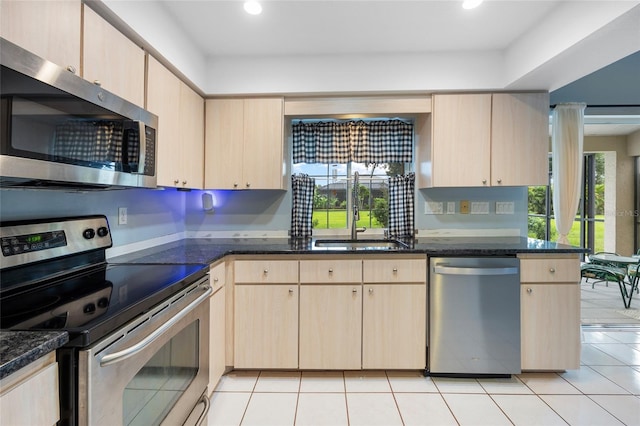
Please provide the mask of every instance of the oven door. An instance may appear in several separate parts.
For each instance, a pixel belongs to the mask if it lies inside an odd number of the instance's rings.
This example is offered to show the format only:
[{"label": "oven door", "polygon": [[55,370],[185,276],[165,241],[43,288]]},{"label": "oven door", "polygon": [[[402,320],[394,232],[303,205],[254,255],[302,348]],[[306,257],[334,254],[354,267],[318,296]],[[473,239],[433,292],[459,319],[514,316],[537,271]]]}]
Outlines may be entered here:
[{"label": "oven door", "polygon": [[206,391],[208,380],[209,340],[209,297],[212,292],[206,277],[115,332],[88,350],[79,351],[79,395],[83,396],[78,403],[79,425],[132,425],[183,424]]}]

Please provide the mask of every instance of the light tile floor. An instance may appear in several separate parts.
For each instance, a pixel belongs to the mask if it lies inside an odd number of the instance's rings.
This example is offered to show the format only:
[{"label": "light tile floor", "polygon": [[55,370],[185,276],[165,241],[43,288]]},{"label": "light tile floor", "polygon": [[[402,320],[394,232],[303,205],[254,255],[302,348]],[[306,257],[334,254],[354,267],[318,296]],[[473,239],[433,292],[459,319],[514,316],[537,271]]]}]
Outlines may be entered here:
[{"label": "light tile floor", "polygon": [[561,373],[524,373],[508,379],[459,379],[423,377],[419,371],[360,371],[326,372],[234,371],[224,376],[213,394],[208,425],[442,425],[640,425],[640,328],[631,329],[591,330],[585,326],[583,333],[582,368]]}]

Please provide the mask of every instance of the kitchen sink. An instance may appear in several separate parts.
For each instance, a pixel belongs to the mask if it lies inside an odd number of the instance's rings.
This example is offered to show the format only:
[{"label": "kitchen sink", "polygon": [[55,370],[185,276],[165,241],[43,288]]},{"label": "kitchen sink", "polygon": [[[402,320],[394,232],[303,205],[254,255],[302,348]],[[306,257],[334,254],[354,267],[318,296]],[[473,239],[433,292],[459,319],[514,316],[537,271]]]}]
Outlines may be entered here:
[{"label": "kitchen sink", "polygon": [[399,240],[365,239],[359,239],[355,240],[349,239],[323,239],[319,240],[316,240],[314,246],[320,248],[328,248],[350,250],[383,250],[408,248],[408,245]]}]

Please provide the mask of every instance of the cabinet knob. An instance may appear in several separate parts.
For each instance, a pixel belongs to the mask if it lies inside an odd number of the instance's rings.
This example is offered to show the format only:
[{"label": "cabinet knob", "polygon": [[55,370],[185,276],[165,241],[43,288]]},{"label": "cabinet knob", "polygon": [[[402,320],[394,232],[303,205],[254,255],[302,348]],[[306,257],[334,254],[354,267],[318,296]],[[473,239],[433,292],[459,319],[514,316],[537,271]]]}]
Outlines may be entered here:
[{"label": "cabinet knob", "polygon": [[70,65],[66,67],[67,71],[72,72],[70,73],[76,74],[76,70],[77,71],[75,67],[71,65]]},{"label": "cabinet knob", "polygon": [[485,180],[484,178],[482,181],[483,184],[486,184],[487,182],[486,178]]},{"label": "cabinet knob", "polygon": [[250,187],[250,183],[248,181],[246,184],[246,188],[249,188]]},{"label": "cabinet knob", "polygon": [[555,273],[555,269],[553,267],[549,269],[550,274],[551,273]]},{"label": "cabinet knob", "polygon": [[293,294],[293,288],[289,288],[288,292],[291,294]]},{"label": "cabinet knob", "polygon": [[532,293],[533,291],[533,289],[531,288],[527,288],[527,293]]},{"label": "cabinet knob", "polygon": [[238,187],[238,183],[236,182],[234,182],[233,187],[236,188]]},{"label": "cabinet knob", "polygon": [[373,288],[369,288],[369,293],[372,294],[373,294],[374,291]]},{"label": "cabinet knob", "polygon": [[176,185],[179,183],[179,179],[175,179],[174,182],[175,186]]},{"label": "cabinet knob", "polygon": [[497,179],[497,183],[500,184],[502,183],[502,181],[499,177],[499,179]]},{"label": "cabinet knob", "polygon": [[357,289],[355,288],[353,288],[352,291],[352,293],[355,293],[353,294],[357,293]]},{"label": "cabinet knob", "polygon": [[213,278],[214,283],[216,283],[220,280],[216,277]]},{"label": "cabinet knob", "polygon": [[397,268],[393,268],[392,272],[395,274],[399,271],[398,270]]},{"label": "cabinet knob", "polygon": [[186,179],[185,181],[184,179],[182,182],[182,185],[186,185],[187,183]]},{"label": "cabinet knob", "polygon": [[329,274],[332,274],[333,273],[333,269],[331,267],[328,271]]},{"label": "cabinet knob", "polygon": [[99,86],[101,86],[101,82],[98,80],[94,80],[94,85]]},{"label": "cabinet knob", "polygon": [[268,269],[264,269],[263,272],[265,275],[268,274]]}]

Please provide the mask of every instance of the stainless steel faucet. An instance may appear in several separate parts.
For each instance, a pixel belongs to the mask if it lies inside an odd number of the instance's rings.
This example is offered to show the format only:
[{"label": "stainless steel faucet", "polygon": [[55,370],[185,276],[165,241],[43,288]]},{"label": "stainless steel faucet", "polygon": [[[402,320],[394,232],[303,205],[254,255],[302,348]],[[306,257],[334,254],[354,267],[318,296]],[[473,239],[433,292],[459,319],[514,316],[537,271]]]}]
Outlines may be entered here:
[{"label": "stainless steel faucet", "polygon": [[356,224],[360,219],[359,208],[358,204],[359,180],[359,172],[355,170],[354,174],[352,192],[352,205],[353,212],[351,224],[351,239],[356,241],[357,237],[357,233],[366,231],[366,227],[358,228],[357,229]]}]

